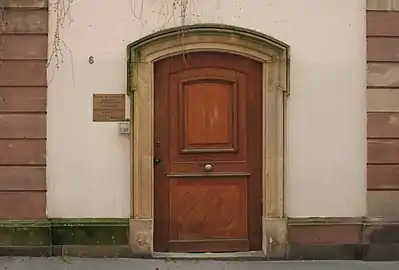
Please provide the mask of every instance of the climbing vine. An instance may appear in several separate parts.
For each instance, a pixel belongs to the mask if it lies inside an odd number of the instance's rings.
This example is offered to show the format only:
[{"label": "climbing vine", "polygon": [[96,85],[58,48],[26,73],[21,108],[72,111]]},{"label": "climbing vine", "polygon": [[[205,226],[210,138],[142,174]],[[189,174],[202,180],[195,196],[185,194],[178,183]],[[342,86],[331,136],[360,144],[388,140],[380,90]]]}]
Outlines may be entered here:
[{"label": "climbing vine", "polygon": [[[162,28],[168,24],[173,18],[175,22],[176,17],[175,16],[177,11],[179,15],[180,25],[182,26],[186,25],[187,21],[187,17],[188,7],[190,2],[195,0],[160,0],[160,6],[159,15],[164,16],[164,21],[160,28]],[[138,19],[144,26],[144,17],[143,19],[145,0],[131,0],[131,8],[135,18]]]},{"label": "climbing vine", "polygon": [[75,0],[52,0],[49,4],[49,9],[52,9],[55,15],[54,32],[50,43],[49,52],[48,65],[53,61],[57,69],[63,61],[64,51],[70,51],[69,46],[62,40],[61,32],[64,26],[66,21],[69,17],[72,5]]},{"label": "climbing vine", "polygon": [[[49,11],[53,13],[53,22],[51,25],[51,31],[49,39],[48,67],[52,62],[57,69],[63,63],[64,59],[65,53],[71,53],[71,51],[62,37],[62,30],[70,19],[70,15],[73,4],[76,0],[49,0]],[[159,11],[159,15],[163,16],[164,20],[159,26],[160,30],[170,23],[171,19],[182,27],[182,35],[184,35],[184,27],[187,23],[188,6],[193,2],[198,0],[159,0],[161,9]],[[7,25],[6,14],[6,9],[11,0],[0,0],[0,52],[6,40]],[[143,16],[146,2],[145,0],[130,0],[133,15],[144,27],[145,21]]]},{"label": "climbing vine", "polygon": [[[5,38],[6,28],[7,26],[5,16],[5,1],[7,0],[0,0],[0,50],[4,48],[4,44],[6,40]],[[0,54],[0,61],[2,58],[2,54]]]}]

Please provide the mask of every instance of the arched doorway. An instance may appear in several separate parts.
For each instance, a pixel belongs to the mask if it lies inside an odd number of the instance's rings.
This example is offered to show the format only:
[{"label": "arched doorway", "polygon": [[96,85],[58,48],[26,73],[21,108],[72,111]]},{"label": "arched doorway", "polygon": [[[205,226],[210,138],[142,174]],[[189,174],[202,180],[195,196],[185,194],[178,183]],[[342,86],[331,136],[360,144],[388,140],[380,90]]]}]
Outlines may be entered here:
[{"label": "arched doorway", "polygon": [[284,146],[284,103],[288,88],[288,46],[265,35],[244,29],[222,25],[192,25],[184,28],[184,36],[181,28],[170,29],[156,33],[129,45],[128,86],[131,97],[133,127],[132,138],[132,190],[131,247],[136,254],[151,255],[155,251],[184,252],[218,252],[263,250],[265,255],[272,256],[285,244],[286,235],[283,198]]}]

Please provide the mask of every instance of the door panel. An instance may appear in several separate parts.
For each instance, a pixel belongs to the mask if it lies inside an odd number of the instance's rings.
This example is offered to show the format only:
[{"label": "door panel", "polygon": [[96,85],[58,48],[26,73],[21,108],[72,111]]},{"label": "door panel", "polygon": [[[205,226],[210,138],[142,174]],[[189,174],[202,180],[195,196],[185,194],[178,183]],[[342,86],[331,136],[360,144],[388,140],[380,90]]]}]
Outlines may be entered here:
[{"label": "door panel", "polygon": [[156,63],[154,68],[155,84],[155,131],[154,153],[158,162],[154,168],[155,194],[154,223],[154,251],[195,252],[212,251],[216,252],[261,250],[261,205],[262,145],[262,67],[260,63],[240,56],[225,53],[201,52],[167,58]]},{"label": "door panel", "polygon": [[[178,110],[173,111],[178,115],[174,115],[180,123],[171,122],[173,124],[178,124],[181,141],[181,145],[180,149],[181,153],[218,153],[233,152],[237,151],[237,118],[238,114],[237,81],[237,73],[232,71],[226,71],[222,72],[216,69],[202,68],[204,69],[194,69],[171,76],[171,88],[179,82],[179,91],[173,91],[171,98],[176,100],[177,94],[180,106]],[[206,74],[218,74],[221,77],[208,77]],[[199,74],[205,74],[203,77],[197,77]],[[240,104],[245,106],[244,101]]]},{"label": "door panel", "polygon": [[[215,240],[239,240],[246,239],[248,234],[247,217],[247,189],[245,177],[219,177],[215,179],[211,177],[203,177],[200,182],[196,179],[182,178],[171,180],[170,192],[170,216],[172,223],[170,235],[174,242],[174,251],[198,251],[193,244],[200,243],[207,249],[199,251],[207,251],[214,245]],[[244,249],[249,249],[248,241],[241,241]],[[208,245],[204,245],[206,240]]]},{"label": "door panel", "polygon": [[184,83],[179,92],[180,98],[181,110],[178,115],[180,118],[182,127],[179,131],[183,137],[181,151],[182,153],[207,152],[215,152],[235,151],[235,138],[236,132],[235,125],[236,121],[235,116],[238,114],[234,110],[236,106],[236,94],[235,83],[227,81],[217,82],[214,78],[206,79],[202,81],[193,81]]},{"label": "door panel", "polygon": [[228,163],[235,162],[245,163],[246,141],[246,132],[240,131],[240,137],[238,127],[245,128],[245,126],[237,124],[246,120],[246,92],[243,87],[238,95],[237,86],[238,82],[244,85],[246,84],[246,76],[230,70],[224,70],[212,68],[200,68],[181,72],[170,76],[170,103],[179,105],[170,111],[171,121],[170,119],[171,138],[169,142],[171,147],[171,172],[202,172],[206,161],[213,161],[213,171],[220,171],[220,166],[226,166],[229,172],[232,168]]}]

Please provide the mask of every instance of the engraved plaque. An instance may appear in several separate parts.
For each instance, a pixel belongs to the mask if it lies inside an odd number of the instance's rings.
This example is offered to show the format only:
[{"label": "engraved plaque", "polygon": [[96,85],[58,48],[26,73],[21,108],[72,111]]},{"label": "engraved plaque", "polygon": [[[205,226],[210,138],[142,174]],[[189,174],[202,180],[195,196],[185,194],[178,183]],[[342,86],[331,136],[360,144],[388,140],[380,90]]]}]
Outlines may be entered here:
[{"label": "engraved plaque", "polygon": [[93,94],[93,122],[104,122],[121,121],[125,121],[125,94]]}]

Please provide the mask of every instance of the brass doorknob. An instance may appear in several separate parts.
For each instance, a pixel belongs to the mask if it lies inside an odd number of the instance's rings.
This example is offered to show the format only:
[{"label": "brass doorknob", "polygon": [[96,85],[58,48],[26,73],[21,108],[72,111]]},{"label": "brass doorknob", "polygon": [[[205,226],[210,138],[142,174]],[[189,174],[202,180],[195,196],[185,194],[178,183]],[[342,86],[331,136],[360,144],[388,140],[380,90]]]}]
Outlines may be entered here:
[{"label": "brass doorknob", "polygon": [[204,170],[207,172],[211,172],[213,170],[213,166],[211,164],[207,164],[204,166]]}]

